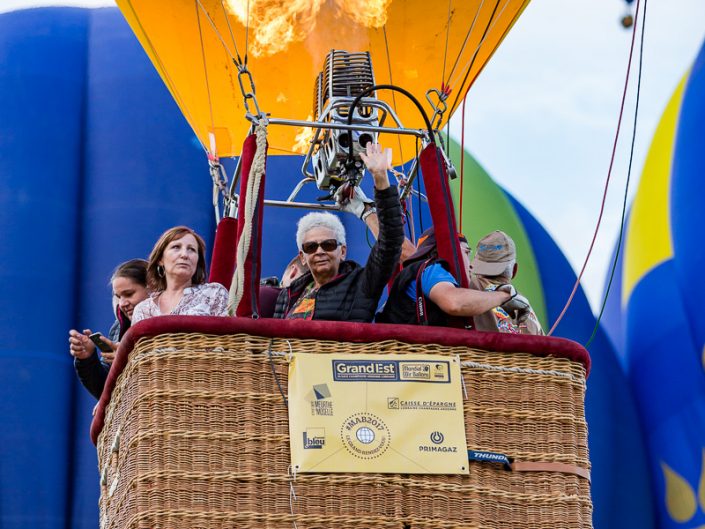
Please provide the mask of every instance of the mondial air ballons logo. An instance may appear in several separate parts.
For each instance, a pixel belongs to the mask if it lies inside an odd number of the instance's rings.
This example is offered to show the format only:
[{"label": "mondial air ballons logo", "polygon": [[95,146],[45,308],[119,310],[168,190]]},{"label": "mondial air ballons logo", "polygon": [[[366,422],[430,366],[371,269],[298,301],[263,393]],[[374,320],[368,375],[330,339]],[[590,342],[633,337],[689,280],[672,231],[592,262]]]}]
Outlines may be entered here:
[{"label": "mondial air ballons logo", "polygon": [[363,459],[372,459],[378,457],[384,453],[389,446],[391,437],[390,432],[386,424],[376,415],[369,413],[356,413],[345,419],[341,427],[341,438],[344,445],[349,453],[354,456]]}]

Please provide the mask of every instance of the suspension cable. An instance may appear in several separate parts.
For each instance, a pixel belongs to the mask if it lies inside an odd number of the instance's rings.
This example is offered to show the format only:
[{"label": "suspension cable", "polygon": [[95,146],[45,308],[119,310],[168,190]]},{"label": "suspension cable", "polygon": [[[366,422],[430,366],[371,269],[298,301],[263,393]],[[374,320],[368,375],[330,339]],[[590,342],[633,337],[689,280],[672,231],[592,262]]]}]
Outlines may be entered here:
[{"label": "suspension cable", "polygon": [[451,107],[450,115],[452,115],[457,107],[459,100],[467,94],[469,87],[466,90],[465,85],[467,82],[480,50],[489,34],[503,14],[506,8],[509,4],[510,0],[506,2],[498,14],[496,14],[501,0],[497,0],[481,38],[478,44],[475,48],[470,58],[461,71],[465,70],[465,74],[457,92],[456,97]]},{"label": "suspension cable", "polygon": [[447,59],[450,28],[451,16],[451,10],[452,0],[448,0],[447,20],[446,27],[446,31],[445,46],[443,64],[442,74],[441,81],[441,86],[443,86],[445,81],[445,75]]},{"label": "suspension cable", "polygon": [[[194,6],[196,13],[197,21],[201,51],[202,62],[204,71],[204,76],[210,116],[211,127],[214,132],[215,128],[213,110],[209,81],[207,64],[200,18],[200,14],[198,4],[194,2]],[[217,152],[213,152],[212,155],[215,156]],[[196,0],[199,4],[201,0]]]},{"label": "suspension cable", "polygon": [[[423,225],[423,214],[421,196],[421,178],[416,177],[417,189],[417,202],[419,221],[420,234],[423,234],[424,230]],[[420,158],[419,157],[419,138],[416,138],[415,145],[416,155],[416,159]],[[417,242],[417,238],[413,241],[415,245]]]},{"label": "suspension cable", "polygon": [[620,109],[610,162],[606,179],[599,213],[593,237],[589,247],[588,252],[570,295],[564,307],[548,333],[548,336],[552,335],[571,304],[577,290],[590,258],[600,227],[604,212],[607,194],[614,164],[625,104],[628,87],[636,36],[638,16],[641,0],[637,0],[635,23],[633,27],[632,37],[626,75]]},{"label": "suspension cable", "polygon": [[591,335],[585,345],[586,350],[590,346],[597,334],[610,292],[621,250],[624,232],[628,195],[633,161],[640,96],[640,89],[643,65],[643,55],[645,26],[647,6],[648,0],[644,0],[644,7],[642,17],[642,21],[639,52],[639,56],[634,119],[627,176],[623,200],[619,234],[615,253],[611,268],[610,276],[601,305],[600,311]]},{"label": "suspension cable", "polygon": [[[383,31],[385,46],[387,62],[390,84],[394,84],[392,73],[390,54],[388,41],[386,29],[386,23],[383,27]],[[401,135],[397,135],[398,143],[400,154],[402,167],[406,160],[403,154],[403,150],[402,146]],[[398,113],[397,109],[395,93],[396,92],[392,91],[392,100],[393,106],[395,113]]]},{"label": "suspension cable", "polygon": [[[226,52],[232,61],[238,66],[243,62],[240,59],[239,53],[236,46],[236,50],[237,58],[233,55],[211,16],[202,4],[200,0],[196,0],[201,9],[204,13],[211,26],[215,32],[218,38]],[[226,20],[227,22],[227,15]]]},{"label": "suspension cable", "polygon": [[[232,54],[221,34],[207,10],[203,6],[200,0],[196,0],[201,7],[226,52],[237,68],[238,72],[238,80],[241,90],[246,113],[249,115],[258,117],[260,119],[266,119],[266,115],[260,109],[256,97],[255,85],[251,74],[247,67],[247,50],[246,50],[244,62],[240,59],[239,52],[237,58]],[[249,104],[250,100],[254,104],[255,112],[250,109]],[[248,26],[246,31],[249,31],[249,1],[248,4]]]},{"label": "suspension cable", "polygon": [[[174,82],[173,82],[156,49],[152,43],[133,6],[131,0],[127,0],[127,4],[131,11],[132,15],[138,26],[144,38],[148,48],[155,60],[158,66],[158,71],[162,72],[166,79],[166,84],[170,89],[178,105],[186,117],[188,122],[194,127],[196,123],[193,119],[182,99],[180,94]],[[203,144],[201,144],[202,148],[207,152],[207,150]]]},{"label": "suspension cable", "polygon": [[480,13],[482,10],[485,0],[481,0],[480,4],[474,15],[473,20],[470,27],[467,32],[462,45],[456,57],[453,65],[448,75],[448,79],[443,79],[443,83],[449,83],[450,79],[453,75],[460,59],[463,53],[468,42]]},{"label": "suspension cable", "polygon": [[249,35],[250,13],[250,0],[247,0],[246,17],[246,26],[245,31],[246,29],[245,40],[245,52],[244,65],[246,66],[248,61],[249,47]]},{"label": "suspension cable", "polygon": [[237,58],[236,66],[242,64],[242,60],[240,56],[236,41],[233,32],[223,0],[220,1],[226,23],[228,28],[235,51]]}]

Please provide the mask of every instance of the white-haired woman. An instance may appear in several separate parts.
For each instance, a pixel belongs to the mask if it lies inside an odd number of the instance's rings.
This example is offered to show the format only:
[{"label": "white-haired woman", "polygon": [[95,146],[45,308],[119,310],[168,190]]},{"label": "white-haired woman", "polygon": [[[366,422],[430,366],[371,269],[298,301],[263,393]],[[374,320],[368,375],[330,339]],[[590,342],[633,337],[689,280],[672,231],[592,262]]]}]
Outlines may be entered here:
[{"label": "white-haired woman", "polygon": [[345,230],[337,217],[329,213],[310,213],[299,220],[296,238],[301,262],[309,267],[309,271],[294,281],[278,295],[274,318],[342,321],[371,322],[385,286],[392,276],[400,255],[404,234],[398,193],[395,186],[390,186],[387,171],[389,163],[387,155],[378,144],[369,143],[361,157],[374,180],[375,190],[375,202],[379,223],[379,237],[372,249],[364,267],[352,261],[345,260],[346,252]]}]

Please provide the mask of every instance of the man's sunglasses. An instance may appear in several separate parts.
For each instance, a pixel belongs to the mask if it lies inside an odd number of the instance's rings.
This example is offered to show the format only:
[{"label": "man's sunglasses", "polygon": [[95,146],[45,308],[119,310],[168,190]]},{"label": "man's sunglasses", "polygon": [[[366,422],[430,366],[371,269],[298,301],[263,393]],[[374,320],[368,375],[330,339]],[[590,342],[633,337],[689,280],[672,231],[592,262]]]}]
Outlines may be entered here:
[{"label": "man's sunglasses", "polygon": [[306,254],[311,254],[317,251],[319,245],[324,251],[329,252],[334,251],[338,247],[340,243],[335,239],[327,239],[320,242],[312,241],[306,242],[302,244],[302,251]]}]

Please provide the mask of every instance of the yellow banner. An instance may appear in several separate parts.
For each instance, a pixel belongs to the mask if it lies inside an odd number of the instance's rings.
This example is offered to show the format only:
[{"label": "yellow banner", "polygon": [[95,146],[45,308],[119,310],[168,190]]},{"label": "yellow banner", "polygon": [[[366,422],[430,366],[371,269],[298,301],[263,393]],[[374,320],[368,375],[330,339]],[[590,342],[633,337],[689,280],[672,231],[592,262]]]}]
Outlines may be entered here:
[{"label": "yellow banner", "polygon": [[417,474],[468,474],[468,461],[464,423],[460,367],[458,358],[433,355],[393,355],[347,354],[339,355],[294,353],[289,368],[288,391],[289,424],[292,465],[296,472],[361,472]]}]

